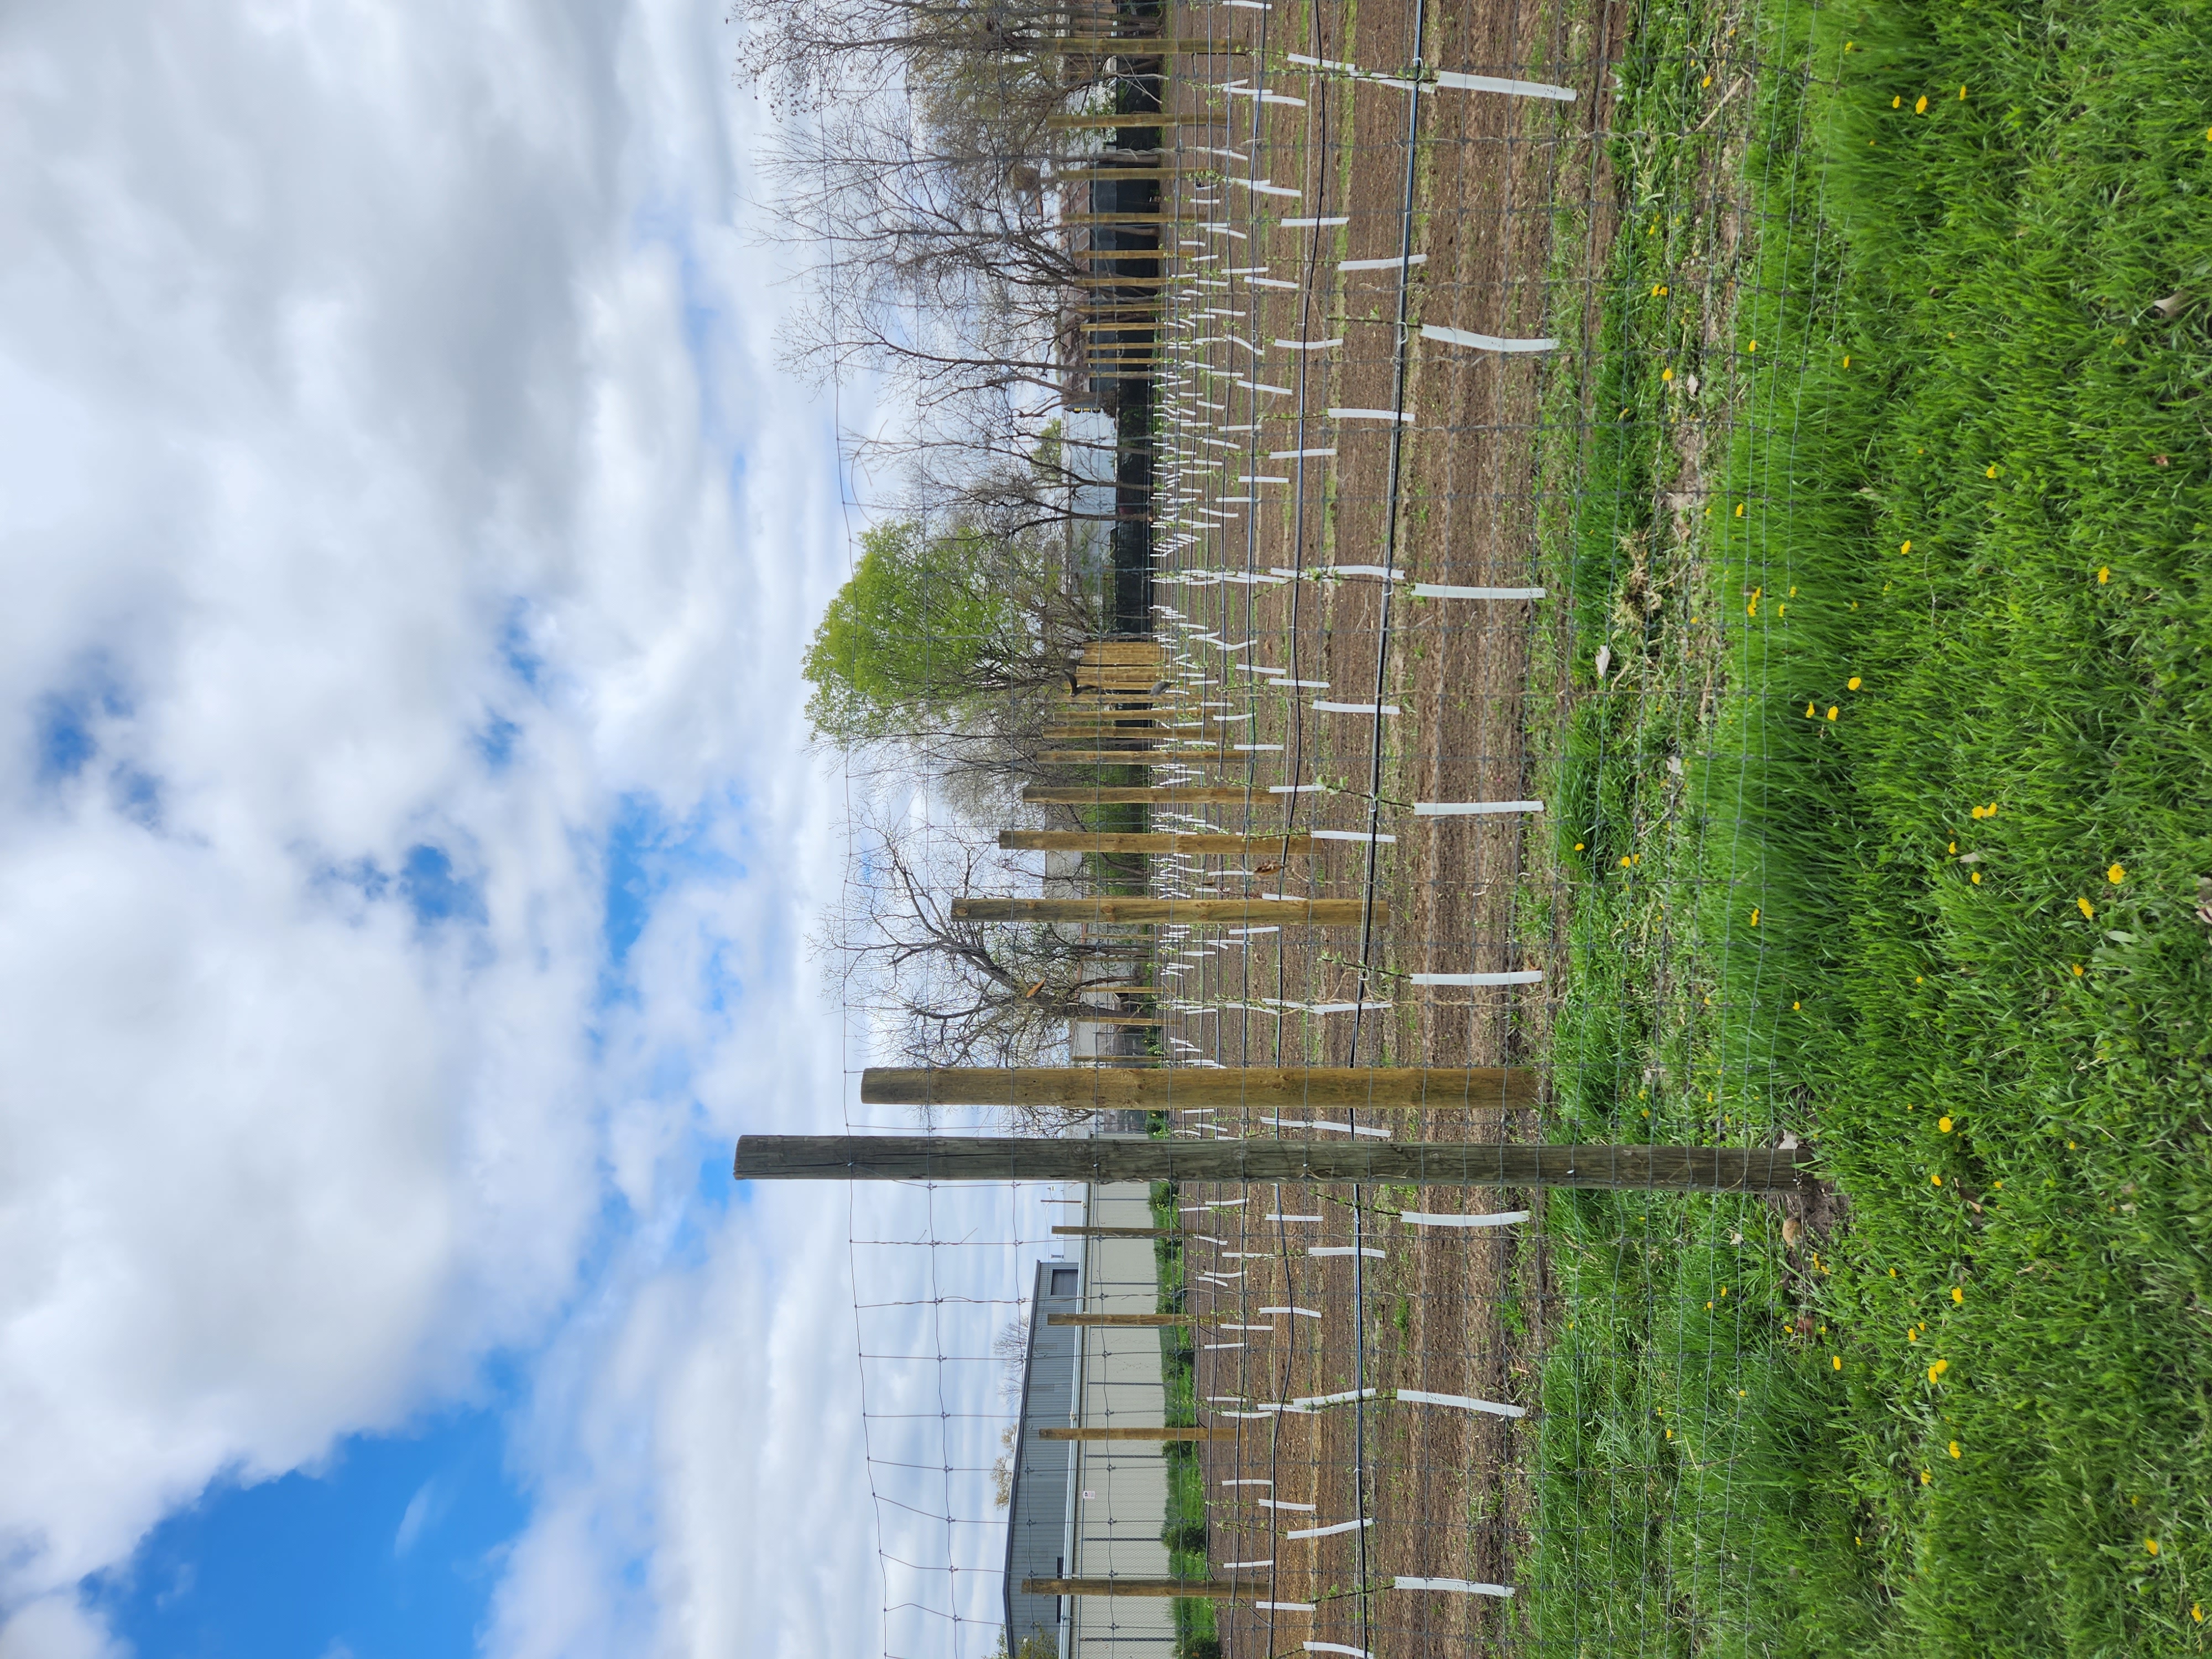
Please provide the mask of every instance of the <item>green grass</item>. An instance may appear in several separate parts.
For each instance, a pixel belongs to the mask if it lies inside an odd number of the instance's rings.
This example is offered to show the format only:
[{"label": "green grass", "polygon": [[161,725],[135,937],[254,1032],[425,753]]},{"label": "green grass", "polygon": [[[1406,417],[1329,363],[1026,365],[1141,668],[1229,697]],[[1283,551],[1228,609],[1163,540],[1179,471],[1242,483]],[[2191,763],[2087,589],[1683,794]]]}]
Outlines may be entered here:
[{"label": "green grass", "polygon": [[[1168,1497],[1163,1531],[1194,1527],[1202,1534],[1207,1520],[1204,1471],[1197,1446],[1190,1443],[1170,1443],[1164,1449],[1168,1478]],[[1194,1338],[1187,1328],[1160,1328],[1165,1424],[1187,1427],[1197,1425]],[[1179,1310],[1183,1305],[1185,1289],[1183,1254],[1180,1237],[1166,1237],[1154,1241],[1162,1310]],[[1218,1637],[1216,1605],[1209,1601],[1181,1598],[1173,1603],[1178,1644]],[[1170,1545],[1170,1572],[1173,1577],[1203,1580],[1212,1577],[1209,1553],[1202,1542],[1195,1549]],[[1149,1194],[1153,1225],[1166,1228],[1178,1225],[1176,1184],[1155,1182]],[[1155,1133],[1165,1133],[1164,1117]]]},{"label": "green grass", "polygon": [[[1583,703],[1554,763],[1562,866],[1578,877],[1558,1048],[1562,1121],[1580,1135],[1811,1139],[1850,1208],[1833,1241],[1785,1254],[1770,1211],[1743,1204],[1554,1198],[1547,1218],[1563,1307],[1547,1361],[1532,1624],[1604,1650],[2126,1655],[2206,1652],[2212,1591],[2212,1167],[2207,1158],[2212,931],[2195,912],[2212,860],[2212,691],[2207,305],[2165,319],[2152,303],[2177,290],[2212,296],[2212,58],[2201,7],[1773,7],[1758,26],[1764,56],[1817,72],[1809,93],[1770,75],[1744,169],[1763,216],[1756,276],[1710,346],[1648,289],[1667,278],[1638,203],[1615,251],[1598,412],[1637,411],[1548,553],[1573,583],[1577,663],[1603,643],[1632,668],[1630,695]],[[1656,515],[1689,374],[1724,389],[1731,425],[1688,534]],[[1694,31],[1631,98],[1678,110],[1700,73]],[[1664,145],[1627,158],[1623,186],[1671,208]],[[1624,591],[1636,572],[1672,578],[1656,610]]]}]

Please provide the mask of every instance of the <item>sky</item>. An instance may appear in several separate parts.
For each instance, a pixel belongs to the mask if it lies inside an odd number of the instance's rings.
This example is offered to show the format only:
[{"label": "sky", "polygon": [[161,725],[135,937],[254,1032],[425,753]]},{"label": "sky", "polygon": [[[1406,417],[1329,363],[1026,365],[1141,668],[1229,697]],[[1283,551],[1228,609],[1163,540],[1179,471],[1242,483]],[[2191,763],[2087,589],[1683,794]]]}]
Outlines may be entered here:
[{"label": "sky", "polygon": [[[842,1190],[734,1188],[727,1163],[738,1132],[840,1127],[848,1097],[837,1024],[802,941],[844,868],[838,780],[805,745],[797,655],[848,562],[836,433],[867,415],[778,371],[771,334],[798,293],[758,236],[746,165],[766,116],[734,76],[724,0],[70,0],[0,16],[0,1656],[868,1654],[885,1639]],[[987,1347],[993,1312],[969,1310],[962,1341]],[[987,1269],[1012,1283],[1020,1252],[990,1247]]]}]

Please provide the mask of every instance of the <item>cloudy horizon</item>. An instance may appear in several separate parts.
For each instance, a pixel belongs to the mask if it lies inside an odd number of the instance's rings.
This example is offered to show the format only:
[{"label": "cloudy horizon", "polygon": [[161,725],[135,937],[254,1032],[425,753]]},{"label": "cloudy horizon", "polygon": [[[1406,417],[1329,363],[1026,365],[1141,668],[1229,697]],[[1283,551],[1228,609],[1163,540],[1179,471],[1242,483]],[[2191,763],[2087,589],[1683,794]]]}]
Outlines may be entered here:
[{"label": "cloudy horizon", "polygon": [[149,9],[89,0],[0,23],[7,144],[0,513],[14,593],[0,625],[6,1153],[1,1159],[0,1655],[728,1652],[864,1652],[878,1644],[882,1600],[861,1445],[822,1426],[860,1408],[842,1194],[734,1191],[726,1168],[737,1132],[842,1125],[846,1092],[839,1026],[802,942],[844,867],[836,776],[805,744],[798,653],[848,564],[836,404],[779,372],[769,342],[792,289],[750,226],[746,165],[763,108],[736,79],[720,0],[574,0],[566,6],[198,3]]}]

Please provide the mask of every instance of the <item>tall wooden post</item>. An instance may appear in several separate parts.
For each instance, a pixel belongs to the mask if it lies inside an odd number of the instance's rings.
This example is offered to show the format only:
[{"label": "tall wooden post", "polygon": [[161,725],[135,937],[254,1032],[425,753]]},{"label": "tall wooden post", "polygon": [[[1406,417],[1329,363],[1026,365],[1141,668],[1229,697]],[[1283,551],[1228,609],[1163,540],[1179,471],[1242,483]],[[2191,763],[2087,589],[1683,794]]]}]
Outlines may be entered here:
[{"label": "tall wooden post", "polygon": [[1068,1326],[1091,1328],[1185,1328],[1196,1324],[1195,1316],[1188,1314],[1153,1312],[1150,1313],[1051,1313],[1047,1316],[1048,1326]]},{"label": "tall wooden post", "polygon": [[[1287,1182],[1764,1194],[1796,1189],[1808,1179],[1811,1152],[1804,1148],[1357,1141],[1351,1144],[1291,1139],[1152,1139],[906,1136],[748,1136],[738,1142],[733,1172],[737,1179],[1129,1182],[1165,1181],[1237,1184]],[[1107,1073],[1103,1076],[1156,1078],[1152,1073]]]},{"label": "tall wooden post", "polygon": [[[1358,927],[1363,920],[1363,901],[1357,899],[1289,900],[1120,898],[1103,896],[1071,899],[955,899],[951,904],[951,918],[956,921],[1109,924],[1283,925],[1304,924],[1319,927]],[[1387,906],[1378,899],[1373,906],[1376,923],[1388,924]]]},{"label": "tall wooden post", "polygon": [[1272,800],[1265,793],[1241,785],[1190,786],[1120,786],[1079,785],[1030,785],[1023,788],[1022,800],[1039,804],[1092,805],[1119,804],[1240,804],[1250,799],[1257,802]]},{"label": "tall wooden post", "polygon": [[1236,854],[1285,850],[1296,854],[1311,852],[1312,837],[1304,833],[1268,836],[1171,831],[1140,832],[1041,831],[1001,831],[998,844],[1005,850],[1055,851],[1136,854]]},{"label": "tall wooden post", "polygon": [[1024,1595],[1066,1596],[1109,1596],[1215,1600],[1252,1599],[1264,1595],[1267,1586],[1264,1576],[1240,1581],[1203,1581],[1109,1577],[1069,1578],[1025,1578],[1021,1582]]},{"label": "tall wooden post", "polygon": [[1304,1107],[1449,1110],[1528,1107],[1540,1099],[1541,1073],[1528,1067],[1176,1067],[1154,1072],[1107,1072],[1080,1066],[1062,1067],[866,1068],[862,1074],[860,1101],[865,1105],[1008,1105],[1100,1110],[1250,1107],[1272,1110]]}]

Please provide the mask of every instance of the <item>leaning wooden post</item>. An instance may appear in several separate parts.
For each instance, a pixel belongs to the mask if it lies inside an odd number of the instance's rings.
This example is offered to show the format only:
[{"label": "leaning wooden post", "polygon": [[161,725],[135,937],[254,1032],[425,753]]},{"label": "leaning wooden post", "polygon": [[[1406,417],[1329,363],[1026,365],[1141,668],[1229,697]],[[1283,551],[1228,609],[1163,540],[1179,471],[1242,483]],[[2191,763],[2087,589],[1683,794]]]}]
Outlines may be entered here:
[{"label": "leaning wooden post", "polygon": [[[1796,1190],[1809,1179],[1810,1151],[1802,1148],[1370,1141],[1349,1145],[1267,1138],[1170,1140],[1042,1137],[832,1136],[744,1136],[738,1142],[733,1174],[739,1179],[1129,1182],[1167,1181],[1243,1184],[1281,1182],[1763,1194]],[[1101,1073],[1099,1077],[1158,1079],[1163,1073]]]}]

